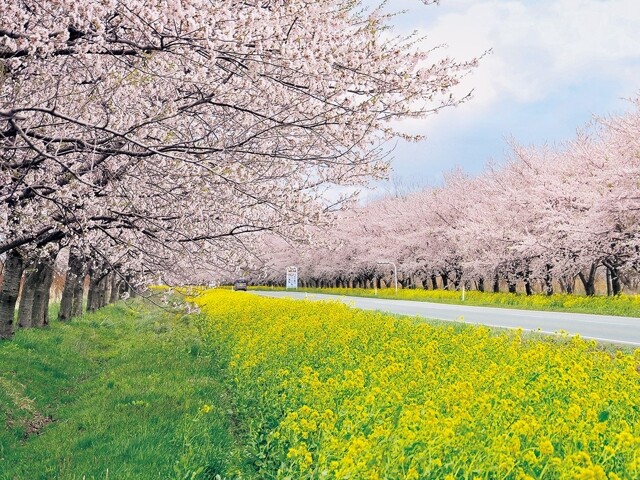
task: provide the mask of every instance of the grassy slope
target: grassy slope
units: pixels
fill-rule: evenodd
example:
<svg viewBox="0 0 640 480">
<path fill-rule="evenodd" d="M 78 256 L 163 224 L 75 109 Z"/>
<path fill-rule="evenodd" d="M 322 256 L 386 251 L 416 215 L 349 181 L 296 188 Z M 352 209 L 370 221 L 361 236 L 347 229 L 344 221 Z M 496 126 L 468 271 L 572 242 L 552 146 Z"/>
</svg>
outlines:
<svg viewBox="0 0 640 480">
<path fill-rule="evenodd" d="M 126 304 L 121 302 L 66 325 L 56 323 L 49 329 L 19 331 L 13 341 L 0 343 L 0 479 L 137 479 L 182 478 L 247 477 L 237 469 L 243 465 L 242 453 L 234 439 L 230 401 L 219 378 L 220 372 L 213 357 L 204 348 L 187 316 L 150 309 L 137 302 Z"/>
<path fill-rule="evenodd" d="M 529 296 L 518 294 L 469 291 L 465 293 L 465 302 L 461 301 L 461 292 L 451 291 L 412 289 L 400 290 L 396 296 L 395 289 L 378 289 L 376 298 L 383 298 L 476 306 L 564 312 L 568 312 L 640 317 L 640 295 L 621 295 L 613 297 L 600 296 L 592 297 L 564 294 L 555 294 L 551 296 L 537 294 Z M 300 288 L 302 292 L 367 297 L 375 297 L 374 290 L 369 289 L 319 288 Z M 285 290 L 281 287 L 250 287 L 257 290 Z"/>
</svg>

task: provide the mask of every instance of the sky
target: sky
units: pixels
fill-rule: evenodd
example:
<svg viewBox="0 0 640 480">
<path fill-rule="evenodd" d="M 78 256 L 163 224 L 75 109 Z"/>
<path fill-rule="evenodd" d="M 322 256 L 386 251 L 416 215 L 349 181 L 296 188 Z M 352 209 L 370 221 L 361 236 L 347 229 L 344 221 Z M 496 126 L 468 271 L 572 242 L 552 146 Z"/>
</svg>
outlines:
<svg viewBox="0 0 640 480">
<path fill-rule="evenodd" d="M 401 128 L 411 133 L 425 135 L 426 139 L 418 143 L 398 142 L 392 154 L 393 177 L 400 183 L 409 187 L 436 185 L 441 181 L 443 173 L 457 166 L 473 174 L 479 173 L 488 161 L 501 161 L 508 150 L 507 142 L 510 137 L 521 144 L 552 145 L 572 138 L 577 130 L 595 117 L 631 111 L 630 99 L 640 94 L 640 0 L 441 0 L 440 5 L 423 5 L 420 0 L 389 0 L 387 11 L 409 10 L 393 19 L 394 33 L 403 34 L 416 30 L 427 36 L 426 47 L 446 43 L 446 54 L 460 60 L 478 57 L 491 50 L 481 61 L 479 67 L 466 77 L 458 88 L 459 94 L 473 90 L 473 98 L 466 103 L 423 120 L 406 122 Z M 378 5 L 376 0 L 364 0 L 365 5 Z"/>
</svg>

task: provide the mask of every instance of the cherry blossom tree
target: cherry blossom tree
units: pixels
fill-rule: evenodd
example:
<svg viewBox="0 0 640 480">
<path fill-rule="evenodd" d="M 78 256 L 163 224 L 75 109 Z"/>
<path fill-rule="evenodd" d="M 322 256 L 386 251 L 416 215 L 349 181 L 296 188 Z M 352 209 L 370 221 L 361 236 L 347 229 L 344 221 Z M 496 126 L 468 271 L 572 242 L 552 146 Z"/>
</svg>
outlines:
<svg viewBox="0 0 640 480">
<path fill-rule="evenodd" d="M 309 251 L 280 250 L 276 255 L 285 255 L 290 263 L 302 265 L 302 276 L 318 270 L 318 265 L 323 264 L 322 279 L 326 285 L 343 276 L 348 263 L 353 271 L 376 273 L 375 260 L 384 257 L 398 263 L 405 285 L 415 285 L 411 278 L 419 278 L 424 288 L 459 288 L 462 283 L 483 290 L 492 282 L 494 292 L 506 285 L 507 291 L 516 292 L 519 284 L 528 295 L 537 290 L 551 295 L 559 285 L 564 291 L 573 292 L 575 280 L 579 279 L 587 296 L 596 294 L 596 279 L 606 273 L 609 294 L 617 294 L 640 273 L 640 182 L 640 109 L 636 100 L 636 109 L 625 115 L 598 119 L 580 131 L 574 139 L 555 146 L 522 146 L 513 141 L 507 158 L 501 164 L 490 164 L 479 176 L 471 177 L 458 169 L 446 174 L 442 185 L 403 196 L 392 195 L 360 206 L 355 213 L 341 214 L 331 232 L 318 232 L 320 246 L 325 238 L 333 249 L 316 246 Z"/>
<path fill-rule="evenodd" d="M 365 12 L 357 2 L 291 0 L 286 2 L 266 2 L 185 0 L 155 3 L 117 0 L 40 2 L 27 0 L 0 4 L 0 149 L 0 254 L 6 254 L 5 276 L 0 297 L 0 336 L 11 336 L 13 310 L 23 270 L 47 261 L 48 250 L 71 249 L 68 262 L 77 279 L 68 283 L 75 290 L 84 271 L 89 271 L 98 284 L 117 270 L 121 278 L 165 271 L 177 276 L 176 267 L 215 257 L 221 266 L 249 260 L 255 253 L 250 235 L 268 231 L 287 238 L 302 238 L 305 227 L 319 222 L 328 209 L 324 193 L 335 185 L 357 185 L 386 174 L 385 143 L 401 134 L 395 120 L 421 117 L 464 100 L 452 97 L 449 91 L 475 63 L 444 58 L 434 62 L 417 37 L 392 37 L 385 32 L 390 19 L 380 8 Z"/>
</svg>

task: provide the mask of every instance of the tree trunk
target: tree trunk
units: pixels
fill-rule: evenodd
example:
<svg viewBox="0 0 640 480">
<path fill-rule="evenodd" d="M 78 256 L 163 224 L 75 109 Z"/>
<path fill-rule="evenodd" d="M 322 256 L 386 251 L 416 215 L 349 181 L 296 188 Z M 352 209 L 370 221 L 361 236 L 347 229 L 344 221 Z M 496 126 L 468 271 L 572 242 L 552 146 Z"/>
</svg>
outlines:
<svg viewBox="0 0 640 480">
<path fill-rule="evenodd" d="M 581 270 L 578 275 L 584 287 L 586 295 L 591 296 L 595 296 L 595 282 L 596 272 L 598 267 L 598 263 L 593 263 L 590 268 L 588 276 L 586 276 Z"/>
<path fill-rule="evenodd" d="M 31 268 L 26 268 L 25 270 L 19 302 L 18 315 L 18 326 L 21 328 L 32 328 L 32 317 L 35 292 L 38 284 L 43 280 L 42 269 L 40 262 L 36 262 Z"/>
<path fill-rule="evenodd" d="M 613 295 L 619 295 L 622 291 L 622 287 L 621 280 L 618 267 L 606 267 L 610 271 L 611 277 L 611 287 Z"/>
<path fill-rule="evenodd" d="M 69 321 L 72 317 L 74 293 L 74 282 L 78 280 L 69 267 L 65 277 L 65 282 L 63 288 L 58 315 L 58 321 Z"/>
<path fill-rule="evenodd" d="M 98 309 L 99 295 L 100 274 L 98 272 L 92 271 L 89 276 L 89 286 L 87 302 L 87 312 L 94 312 Z"/>
<path fill-rule="evenodd" d="M 517 293 L 517 285 L 515 281 L 509 279 L 507 280 L 508 288 L 508 292 L 513 294 Z"/>
<path fill-rule="evenodd" d="M 92 296 L 93 304 L 93 310 L 91 311 L 96 311 L 101 308 L 102 304 L 103 291 L 104 281 L 104 277 L 100 276 L 95 285 L 94 292 Z"/>
<path fill-rule="evenodd" d="M 97 309 L 102 308 L 107 305 L 107 301 L 108 287 L 110 283 L 111 279 L 111 273 L 107 274 L 103 274 L 103 275 L 98 284 L 98 294 Z"/>
<path fill-rule="evenodd" d="M 129 294 L 130 298 L 135 298 L 138 294 L 137 290 L 136 289 L 133 285 L 133 280 L 130 276 L 127 279 L 126 289 Z"/>
<path fill-rule="evenodd" d="M 18 325 L 22 328 L 39 327 L 48 324 L 48 311 L 49 291 L 53 278 L 53 268 L 46 260 L 38 259 L 31 267 L 25 270 L 25 276 L 20 297 L 18 316 Z"/>
<path fill-rule="evenodd" d="M 566 289 L 567 293 L 572 294 L 574 293 L 574 282 L 575 278 L 573 277 L 569 277 L 567 278 L 566 279 Z M 594 287 L 594 295 L 595 293 L 595 285 Z M 594 286 L 595 284 L 595 278 L 594 280 Z"/>
<path fill-rule="evenodd" d="M 441 274 L 442 284 L 443 291 L 448 289 L 448 278 L 447 274 Z"/>
<path fill-rule="evenodd" d="M 0 292 L 0 339 L 8 339 L 13 337 L 14 333 L 14 325 L 15 307 L 19 292 L 20 286 L 20 282 L 24 265 L 21 255 L 17 251 L 13 250 L 7 253 L 4 266 L 4 278 Z"/>
<path fill-rule="evenodd" d="M 499 279 L 498 275 L 496 274 L 494 278 L 493 287 L 493 293 L 498 293 L 500 292 L 500 288 Z"/>
<path fill-rule="evenodd" d="M 553 295 L 554 291 L 553 290 L 553 280 L 551 274 L 551 265 L 546 265 L 546 270 L 544 280 L 544 290 L 545 294 L 549 296 Z"/>
<path fill-rule="evenodd" d="M 113 274 L 112 281 L 109 302 L 109 303 L 113 303 L 117 301 L 120 297 L 120 280 L 119 276 L 115 273 Z M 306 282 L 304 280 L 303 282 L 303 286 L 306 286 Z"/>
<path fill-rule="evenodd" d="M 33 303 L 32 318 L 32 325 L 35 327 L 43 327 L 49 324 L 48 310 L 50 297 L 50 291 L 53 279 L 54 271 L 53 265 L 45 261 L 42 264 L 42 280 L 36 287 Z"/>
<path fill-rule="evenodd" d="M 103 306 L 105 306 L 109 304 L 110 303 L 111 291 L 113 280 L 113 278 L 114 274 L 112 270 L 107 277 L 105 279 L 104 291 L 103 300 Z"/>
<path fill-rule="evenodd" d="M 609 270 L 607 267 L 606 272 L 606 280 L 607 292 L 607 296 L 611 296 L 612 294 L 613 289 L 612 285 L 610 268 Z"/>
<path fill-rule="evenodd" d="M 481 277 L 477 280 L 477 290 L 481 292 L 484 292 L 485 290 L 484 279 L 485 278 Z"/>
<path fill-rule="evenodd" d="M 110 273 L 104 275 L 101 280 L 99 286 L 99 308 L 102 308 L 107 305 L 108 296 L 107 298 L 109 284 L 111 280 L 111 276 Z"/>
<path fill-rule="evenodd" d="M 454 287 L 456 291 L 460 290 L 460 286 L 462 277 L 462 273 L 461 269 L 459 272 L 457 269 L 453 272 L 455 272 L 454 279 L 453 278 Z"/>
<path fill-rule="evenodd" d="M 95 292 L 95 288 L 90 274 L 89 277 L 89 283 L 88 287 L 87 294 L 86 308 L 87 312 L 92 312 L 93 300 L 93 296 Z"/>
<path fill-rule="evenodd" d="M 85 274 L 85 268 L 83 264 L 80 276 L 78 277 L 73 289 L 73 297 L 72 318 L 76 318 L 82 316 L 83 312 L 84 302 Z"/>
<path fill-rule="evenodd" d="M 558 280 L 560 287 L 560 292 L 563 293 L 567 293 L 566 284 L 564 277 L 560 277 Z"/>
<path fill-rule="evenodd" d="M 533 293 L 531 283 L 528 277 L 524 279 L 525 289 L 525 290 L 527 296 L 531 296 Z"/>
<path fill-rule="evenodd" d="M 66 321 L 76 316 L 82 315 L 82 294 L 84 279 L 84 275 L 83 260 L 76 250 L 72 248 L 69 254 L 68 268 L 65 279 L 58 317 L 58 321 Z M 79 302 L 79 310 L 75 304 L 75 302 Z M 78 309 L 79 315 L 76 315 Z"/>
<path fill-rule="evenodd" d="M 438 289 L 437 276 L 435 275 L 431 275 L 431 279 L 432 287 L 433 290 L 437 290 Z"/>
</svg>

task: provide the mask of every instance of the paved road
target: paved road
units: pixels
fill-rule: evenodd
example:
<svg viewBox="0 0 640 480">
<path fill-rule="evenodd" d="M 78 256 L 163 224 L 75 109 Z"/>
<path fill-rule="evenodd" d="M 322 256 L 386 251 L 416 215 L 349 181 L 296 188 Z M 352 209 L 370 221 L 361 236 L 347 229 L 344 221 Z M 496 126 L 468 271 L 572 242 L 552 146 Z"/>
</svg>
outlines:
<svg viewBox="0 0 640 480">
<path fill-rule="evenodd" d="M 455 305 L 399 300 L 339 296 L 298 292 L 279 292 L 251 291 L 255 294 L 280 298 L 285 297 L 301 299 L 328 300 L 338 300 L 360 309 L 381 311 L 398 314 L 450 321 L 455 321 L 504 328 L 521 328 L 525 330 L 538 330 L 543 333 L 552 334 L 562 330 L 572 334 L 579 334 L 583 337 L 611 343 L 640 346 L 640 318 L 568 313 L 563 313 Z"/>
</svg>

